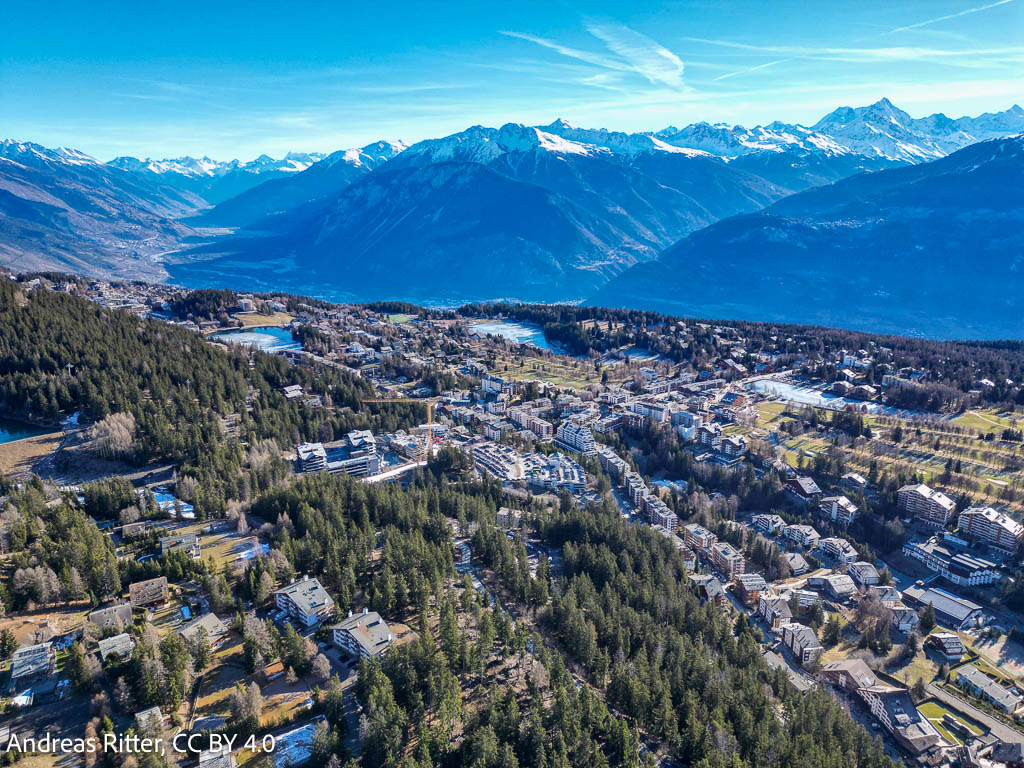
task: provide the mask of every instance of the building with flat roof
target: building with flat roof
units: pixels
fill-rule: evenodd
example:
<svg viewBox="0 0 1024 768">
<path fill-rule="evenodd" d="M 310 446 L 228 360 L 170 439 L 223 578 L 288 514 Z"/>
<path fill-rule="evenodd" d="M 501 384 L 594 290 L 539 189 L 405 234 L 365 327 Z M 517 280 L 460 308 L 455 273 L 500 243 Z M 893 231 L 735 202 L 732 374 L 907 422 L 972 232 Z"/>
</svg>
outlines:
<svg viewBox="0 0 1024 768">
<path fill-rule="evenodd" d="M 718 542 L 711 546 L 713 567 L 729 581 L 733 581 L 745 571 L 745 558 L 732 545 L 726 542 Z"/>
<path fill-rule="evenodd" d="M 710 557 L 712 547 L 718 540 L 716 535 L 704 527 L 694 522 L 683 527 L 684 541 L 688 546 L 698 552 Z"/>
<path fill-rule="evenodd" d="M 108 628 L 123 629 L 131 625 L 133 619 L 131 602 L 124 602 L 91 611 L 87 616 L 87 620 L 102 630 Z"/>
<path fill-rule="evenodd" d="M 569 421 L 564 421 L 557 430 L 555 443 L 569 451 L 591 456 L 597 452 L 592 430 L 587 426 Z"/>
</svg>

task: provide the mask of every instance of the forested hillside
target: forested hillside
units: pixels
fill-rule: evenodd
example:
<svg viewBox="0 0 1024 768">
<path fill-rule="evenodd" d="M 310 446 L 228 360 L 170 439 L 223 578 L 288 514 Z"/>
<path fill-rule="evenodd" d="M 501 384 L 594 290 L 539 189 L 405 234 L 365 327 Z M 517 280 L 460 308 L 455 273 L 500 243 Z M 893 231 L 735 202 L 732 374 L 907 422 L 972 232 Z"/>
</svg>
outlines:
<svg viewBox="0 0 1024 768">
<path fill-rule="evenodd" d="M 238 498 L 240 477 L 247 473 L 252 489 L 262 484 L 247 468 L 246 446 L 260 439 L 273 438 L 281 448 L 313 436 L 332 436 L 369 423 L 362 416 L 301 408 L 281 395 L 280 387 L 297 383 L 338 405 L 359 409 L 361 399 L 373 393 L 368 384 L 353 376 L 330 368 L 312 372 L 265 353 L 218 349 L 190 330 L 101 308 L 89 301 L 58 292 L 25 290 L 13 282 L 0 281 L 0 407 L 7 415 L 54 426 L 60 418 L 79 411 L 81 423 L 92 423 L 97 452 L 141 466 L 154 460 L 177 463 L 179 473 L 194 476 L 207 500 L 197 504 L 198 512 L 210 514 L 222 509 L 227 499 Z"/>
</svg>

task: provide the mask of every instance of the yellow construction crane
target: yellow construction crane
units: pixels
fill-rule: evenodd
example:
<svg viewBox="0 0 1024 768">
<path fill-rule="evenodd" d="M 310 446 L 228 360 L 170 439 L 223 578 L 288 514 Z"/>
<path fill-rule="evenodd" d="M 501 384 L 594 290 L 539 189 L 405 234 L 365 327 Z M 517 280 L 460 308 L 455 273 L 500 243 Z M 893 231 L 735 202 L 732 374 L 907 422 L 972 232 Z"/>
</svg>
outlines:
<svg viewBox="0 0 1024 768">
<path fill-rule="evenodd" d="M 433 411 L 435 403 L 434 399 L 422 398 L 413 398 L 395 397 L 393 398 L 383 398 L 363 399 L 362 402 L 367 403 L 401 403 L 425 405 L 427 409 L 428 447 L 427 457 L 432 458 L 433 448 Z"/>
</svg>

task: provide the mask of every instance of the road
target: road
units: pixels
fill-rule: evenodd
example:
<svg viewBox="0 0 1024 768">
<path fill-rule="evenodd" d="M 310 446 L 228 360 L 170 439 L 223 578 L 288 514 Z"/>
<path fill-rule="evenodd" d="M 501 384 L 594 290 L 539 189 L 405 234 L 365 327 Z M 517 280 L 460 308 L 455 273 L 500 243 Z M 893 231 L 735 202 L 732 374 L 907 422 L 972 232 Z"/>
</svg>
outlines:
<svg viewBox="0 0 1024 768">
<path fill-rule="evenodd" d="M 927 687 L 928 693 L 951 708 L 963 712 L 972 718 L 986 726 L 994 736 L 1003 741 L 1014 742 L 1024 740 L 1024 733 L 1015 729 L 959 698 L 930 683 Z"/>
<path fill-rule="evenodd" d="M 364 477 L 363 482 L 373 483 L 385 481 L 393 479 L 411 471 L 428 466 L 425 460 L 424 461 L 412 462 L 398 466 L 376 475 Z"/>
</svg>

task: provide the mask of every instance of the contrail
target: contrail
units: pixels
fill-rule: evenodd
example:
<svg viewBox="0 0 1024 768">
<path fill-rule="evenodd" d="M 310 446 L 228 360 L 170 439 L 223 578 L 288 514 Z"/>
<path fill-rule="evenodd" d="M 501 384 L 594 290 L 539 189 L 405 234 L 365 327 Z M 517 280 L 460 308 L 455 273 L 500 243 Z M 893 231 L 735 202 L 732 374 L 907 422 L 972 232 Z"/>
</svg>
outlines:
<svg viewBox="0 0 1024 768">
<path fill-rule="evenodd" d="M 955 13 L 934 18 L 913 24 L 892 29 L 880 34 L 884 35 L 891 34 L 914 29 L 929 25 L 934 23 L 964 16 L 989 9 L 1009 3 L 1015 0 L 997 0 L 997 2 L 963 10 Z"/>
</svg>

